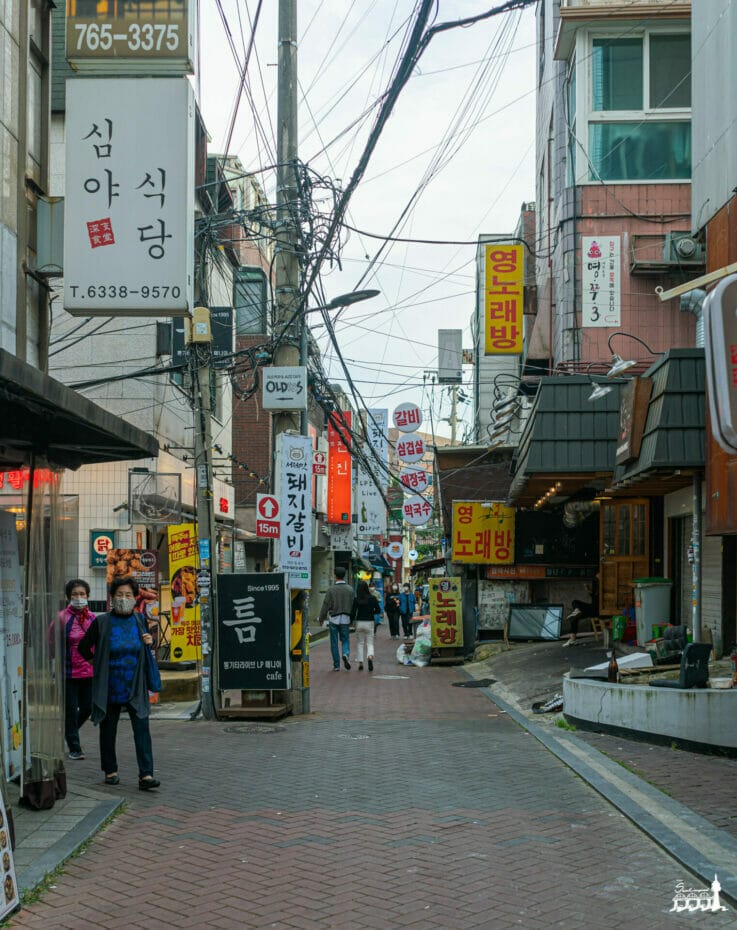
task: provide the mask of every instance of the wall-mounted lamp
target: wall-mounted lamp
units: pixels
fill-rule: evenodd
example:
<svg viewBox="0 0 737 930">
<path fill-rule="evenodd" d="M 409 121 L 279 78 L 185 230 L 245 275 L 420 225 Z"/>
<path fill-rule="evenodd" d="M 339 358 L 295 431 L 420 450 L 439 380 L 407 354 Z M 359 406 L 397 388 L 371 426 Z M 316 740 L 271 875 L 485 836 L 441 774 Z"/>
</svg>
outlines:
<svg viewBox="0 0 737 930">
<path fill-rule="evenodd" d="M 612 347 L 612 339 L 617 336 L 624 336 L 633 339 L 642 345 L 651 355 L 658 356 L 662 356 L 664 352 L 657 352 L 653 350 L 639 337 L 626 332 L 620 331 L 611 334 L 608 339 L 608 345 L 609 349 L 612 353 L 612 366 L 607 373 L 607 379 L 616 378 L 637 365 L 637 360 L 625 360 L 615 353 Z"/>
</svg>

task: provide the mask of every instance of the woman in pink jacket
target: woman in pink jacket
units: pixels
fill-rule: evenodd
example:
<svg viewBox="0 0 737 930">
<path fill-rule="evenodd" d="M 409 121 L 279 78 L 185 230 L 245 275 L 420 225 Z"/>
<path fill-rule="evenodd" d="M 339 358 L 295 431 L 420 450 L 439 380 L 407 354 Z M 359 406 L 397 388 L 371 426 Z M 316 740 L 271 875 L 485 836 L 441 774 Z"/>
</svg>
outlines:
<svg viewBox="0 0 737 930">
<path fill-rule="evenodd" d="M 58 620 L 61 627 L 61 636 L 64 648 L 65 673 L 66 677 L 65 702 L 65 738 L 68 746 L 70 759 L 81 760 L 85 758 L 81 748 L 79 730 L 83 723 L 90 717 L 92 704 L 93 665 L 79 654 L 78 645 L 96 616 L 88 610 L 88 600 L 90 592 L 90 585 L 84 579 L 73 579 L 66 584 L 65 591 L 69 606 L 60 612 Z"/>
</svg>

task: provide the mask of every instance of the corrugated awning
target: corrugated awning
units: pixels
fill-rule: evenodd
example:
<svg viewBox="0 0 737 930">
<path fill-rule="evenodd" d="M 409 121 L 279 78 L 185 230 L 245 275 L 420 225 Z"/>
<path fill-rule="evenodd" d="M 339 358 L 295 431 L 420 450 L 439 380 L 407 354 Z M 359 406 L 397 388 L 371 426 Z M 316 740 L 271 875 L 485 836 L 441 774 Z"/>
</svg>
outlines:
<svg viewBox="0 0 737 930">
<path fill-rule="evenodd" d="M 44 457 L 53 466 L 75 469 L 85 464 L 155 457 L 159 450 L 158 442 L 154 437 L 95 404 L 71 388 L 54 379 L 4 350 L 0 352 L 0 468 L 29 464 L 32 455 Z"/>
</svg>

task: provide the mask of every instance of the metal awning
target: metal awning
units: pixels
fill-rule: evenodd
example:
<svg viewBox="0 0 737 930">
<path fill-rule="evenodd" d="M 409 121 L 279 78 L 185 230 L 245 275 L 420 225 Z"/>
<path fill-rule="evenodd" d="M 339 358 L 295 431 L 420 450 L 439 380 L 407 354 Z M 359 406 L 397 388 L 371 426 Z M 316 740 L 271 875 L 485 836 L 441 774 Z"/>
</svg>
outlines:
<svg viewBox="0 0 737 930">
<path fill-rule="evenodd" d="M 159 450 L 158 442 L 154 437 L 93 403 L 71 388 L 54 379 L 4 350 L 0 350 L 0 468 L 15 467 L 29 464 L 32 455 L 46 458 L 50 465 L 75 469 L 85 464 L 156 457 Z"/>
</svg>

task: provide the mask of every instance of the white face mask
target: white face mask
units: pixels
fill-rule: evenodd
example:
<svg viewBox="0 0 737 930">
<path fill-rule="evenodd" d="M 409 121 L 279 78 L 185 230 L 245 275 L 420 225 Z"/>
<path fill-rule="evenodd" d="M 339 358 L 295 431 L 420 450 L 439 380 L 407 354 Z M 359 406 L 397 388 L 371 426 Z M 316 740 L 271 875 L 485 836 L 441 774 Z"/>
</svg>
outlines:
<svg viewBox="0 0 737 930">
<path fill-rule="evenodd" d="M 72 597 L 70 602 L 71 608 L 82 609 L 88 606 L 88 601 L 86 597 Z"/>
<path fill-rule="evenodd" d="M 135 598 L 127 596 L 117 596 L 113 598 L 112 605 L 115 613 L 122 616 L 128 616 L 133 613 L 135 605 Z"/>
</svg>

